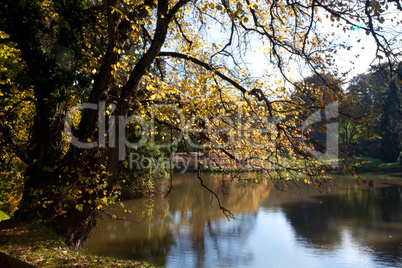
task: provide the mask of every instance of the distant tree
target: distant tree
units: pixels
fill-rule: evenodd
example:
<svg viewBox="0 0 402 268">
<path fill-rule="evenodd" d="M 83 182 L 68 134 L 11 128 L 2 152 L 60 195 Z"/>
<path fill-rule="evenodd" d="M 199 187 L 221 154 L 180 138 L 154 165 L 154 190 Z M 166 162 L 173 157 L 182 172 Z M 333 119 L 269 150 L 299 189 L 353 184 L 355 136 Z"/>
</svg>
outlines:
<svg viewBox="0 0 402 268">
<path fill-rule="evenodd" d="M 349 115 L 342 117 L 339 131 L 341 144 L 353 144 L 355 149 L 361 153 L 369 156 L 383 159 L 384 149 L 389 147 L 392 142 L 395 146 L 397 137 L 391 131 L 392 127 L 389 128 L 385 127 L 394 115 L 398 122 L 396 108 L 398 104 L 392 102 L 399 102 L 398 98 L 390 99 L 397 97 L 396 93 L 390 91 L 390 86 L 392 81 L 396 82 L 395 86 L 399 88 L 398 67 L 398 63 L 387 64 L 385 63 L 373 66 L 366 72 L 358 75 L 350 81 L 346 91 L 345 99 L 342 104 L 341 112 Z M 384 144 L 385 148 L 379 149 Z M 394 154 L 393 158 L 396 159 Z"/>
<path fill-rule="evenodd" d="M 291 97 L 294 102 L 297 103 L 298 117 L 297 123 L 298 129 L 302 130 L 304 123 L 309 116 L 323 107 L 335 101 L 339 101 L 343 99 L 342 85 L 343 83 L 342 79 L 336 77 L 330 73 L 322 74 L 317 73 L 304 79 L 296 84 L 295 85 L 295 89 Z M 309 140 L 309 143 L 314 146 L 317 151 L 325 152 L 326 136 L 327 138 L 326 127 L 327 119 L 326 121 L 324 111 L 320 112 L 321 117 L 320 121 L 308 127 L 305 133 L 301 133 L 302 136 Z"/>
<path fill-rule="evenodd" d="M 358 75 L 349 82 L 349 85 L 346 90 L 348 96 L 344 107 L 351 116 L 343 121 L 341 129 L 348 129 L 347 143 L 364 143 L 376 141 L 380 138 L 380 119 L 382 111 L 383 94 L 387 90 L 390 71 L 388 64 L 383 64 L 381 65 L 373 66 L 366 72 Z M 344 136 L 346 133 L 341 132 Z"/>
<path fill-rule="evenodd" d="M 384 94 L 384 98 L 382 107 L 383 111 L 381 118 L 380 126 L 381 136 L 381 145 L 379 153 L 379 158 L 384 161 L 393 162 L 397 161 L 399 154 L 402 149 L 402 93 L 401 86 L 398 84 L 396 79 L 390 82 L 387 90 Z"/>
</svg>

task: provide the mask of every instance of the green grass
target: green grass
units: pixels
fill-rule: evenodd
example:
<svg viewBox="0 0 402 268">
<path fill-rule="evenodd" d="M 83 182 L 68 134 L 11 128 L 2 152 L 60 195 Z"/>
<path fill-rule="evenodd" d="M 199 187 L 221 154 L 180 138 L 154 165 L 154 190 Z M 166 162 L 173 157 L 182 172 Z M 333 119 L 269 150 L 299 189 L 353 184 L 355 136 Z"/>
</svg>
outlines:
<svg viewBox="0 0 402 268">
<path fill-rule="evenodd" d="M 359 167 L 358 170 L 363 171 L 387 171 L 402 170 L 402 168 L 399 164 L 398 162 L 384 162 L 378 159 L 373 158 L 369 157 L 358 157 L 357 160 L 361 159 L 365 161 L 362 163 L 366 163 L 369 165 L 367 166 Z"/>
<path fill-rule="evenodd" d="M 1 210 L 0 211 L 0 221 L 6 220 L 10 218 L 10 216 L 5 212 Z"/>
<path fill-rule="evenodd" d="M 69 249 L 65 244 L 61 238 L 56 235 L 53 231 L 44 226 L 39 224 L 23 225 L 14 223 L 2 222 L 3 226 L 0 230 L 0 251 L 13 257 L 34 265 L 38 267 L 155 267 L 149 264 L 132 260 L 121 259 L 110 257 L 106 257 L 83 254 Z"/>
</svg>

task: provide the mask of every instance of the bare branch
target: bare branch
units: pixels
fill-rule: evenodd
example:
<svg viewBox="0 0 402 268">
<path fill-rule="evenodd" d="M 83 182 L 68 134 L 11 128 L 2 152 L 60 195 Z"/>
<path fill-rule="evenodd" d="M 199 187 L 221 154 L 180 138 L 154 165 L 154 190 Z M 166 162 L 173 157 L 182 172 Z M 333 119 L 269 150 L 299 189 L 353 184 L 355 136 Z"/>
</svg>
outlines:
<svg viewBox="0 0 402 268">
<path fill-rule="evenodd" d="M 200 182 L 202 187 L 203 187 L 207 190 L 214 196 L 218 203 L 219 207 L 227 218 L 230 219 L 235 219 L 234 215 L 227 209 L 226 208 L 222 206 L 219 196 L 211 189 L 206 185 L 205 185 L 203 180 L 201 176 L 201 165 L 198 165 L 197 178 L 198 178 Z"/>
<path fill-rule="evenodd" d="M 202 67 L 207 70 L 212 72 L 222 79 L 230 84 L 240 91 L 244 94 L 248 93 L 256 97 L 260 101 L 264 100 L 269 110 L 270 114 L 270 116 L 273 116 L 270 101 L 264 95 L 260 89 L 254 88 L 253 90 L 249 91 L 239 84 L 232 79 L 217 70 L 209 64 L 206 63 L 200 60 L 193 57 L 189 56 L 176 52 L 161 52 L 160 51 L 159 56 L 167 56 L 175 58 L 179 58 L 183 59 L 188 60 Z"/>
<path fill-rule="evenodd" d="M 174 17 L 174 21 L 175 23 L 178 27 L 179 31 L 187 43 L 189 43 L 190 46 L 194 43 L 190 40 L 188 38 L 183 31 L 180 24 L 177 19 L 176 16 L 172 16 Z"/>
</svg>

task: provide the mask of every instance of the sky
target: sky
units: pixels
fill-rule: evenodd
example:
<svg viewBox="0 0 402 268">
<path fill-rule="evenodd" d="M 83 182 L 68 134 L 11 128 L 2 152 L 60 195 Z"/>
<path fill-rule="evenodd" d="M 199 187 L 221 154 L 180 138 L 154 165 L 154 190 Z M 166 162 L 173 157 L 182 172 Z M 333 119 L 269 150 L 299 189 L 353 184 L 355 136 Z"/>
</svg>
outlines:
<svg viewBox="0 0 402 268">
<path fill-rule="evenodd" d="M 348 73 L 345 77 L 345 83 L 357 75 L 368 71 L 370 65 L 376 65 L 385 62 L 385 59 L 381 60 L 376 58 L 376 49 L 377 47 L 374 38 L 370 35 L 366 35 L 365 30 L 356 28 L 345 32 L 341 29 L 331 25 L 333 24 L 324 14 L 320 16 L 322 22 L 317 24 L 318 30 L 328 34 L 334 32 L 333 39 L 339 43 L 343 42 L 346 45 L 352 46 L 350 50 L 340 49 L 334 55 L 335 65 L 337 68 L 339 74 Z M 250 64 L 250 69 L 256 77 L 261 77 L 266 73 L 272 72 L 272 70 L 267 70 L 266 60 L 262 52 L 256 47 L 254 47 L 257 56 L 254 56 Z M 380 25 L 395 36 L 398 30 L 402 34 L 402 29 L 396 22 L 398 19 L 395 12 L 390 9 L 389 12 L 384 15 L 387 19 L 394 17 L 394 22 L 389 21 Z M 294 64 L 293 69 L 292 77 L 298 80 L 302 80 L 305 77 L 309 76 L 310 72 Z M 399 42 L 402 41 L 399 36 Z"/>
<path fill-rule="evenodd" d="M 349 32 L 345 33 L 341 30 L 331 26 L 331 22 L 323 22 L 321 28 L 322 31 L 328 31 L 328 28 L 335 33 L 334 39 L 344 42 L 346 44 L 351 46 L 351 50 L 339 49 L 334 56 L 335 64 L 339 73 L 344 73 L 348 72 L 346 79 L 347 81 L 359 74 L 367 71 L 371 64 L 378 64 L 378 60 L 376 60 L 376 46 L 373 37 L 365 35 L 365 30 L 360 29 L 350 30 Z M 267 70 L 266 58 L 262 52 L 256 45 L 253 50 L 254 56 L 250 62 L 250 69 L 255 77 L 261 77 L 265 74 L 271 72 L 271 70 Z M 291 76 L 298 80 L 309 75 L 310 72 L 300 68 L 294 64 L 293 67 L 294 71 Z"/>
<path fill-rule="evenodd" d="M 351 47 L 351 50 L 339 49 L 334 56 L 335 64 L 339 74 L 347 74 L 343 77 L 345 82 L 350 80 L 359 74 L 366 72 L 371 65 L 381 63 L 376 57 L 376 45 L 372 36 L 366 34 L 365 30 L 361 29 L 355 29 L 346 31 L 346 33 L 340 28 L 331 25 L 332 23 L 329 18 L 325 18 L 327 13 L 323 13 L 320 17 L 322 21 L 317 23 L 317 30 L 326 33 L 334 32 L 334 36 L 330 36 L 338 43 L 342 43 Z M 281 76 L 277 67 L 269 63 L 261 48 L 263 45 L 259 40 L 251 39 L 249 47 L 243 58 L 246 62 L 250 73 L 252 77 L 266 81 L 266 88 L 278 88 L 277 81 L 281 80 Z M 207 47 L 216 44 L 224 45 L 230 32 L 228 28 L 224 32 L 218 24 L 214 25 L 212 21 L 209 28 L 200 33 L 207 38 L 205 41 Z M 287 76 L 299 81 L 311 74 L 311 71 L 294 63 L 292 66 L 292 70 Z M 394 26 L 385 23 L 381 25 L 389 28 L 394 32 L 398 29 Z M 229 58 L 223 63 L 230 67 L 234 65 Z M 290 89 L 289 84 L 284 83 L 282 78 L 282 85 L 280 82 L 279 86 L 283 85 Z M 392 11 L 388 12 L 393 16 Z M 225 57 L 220 58 L 225 61 Z"/>
</svg>

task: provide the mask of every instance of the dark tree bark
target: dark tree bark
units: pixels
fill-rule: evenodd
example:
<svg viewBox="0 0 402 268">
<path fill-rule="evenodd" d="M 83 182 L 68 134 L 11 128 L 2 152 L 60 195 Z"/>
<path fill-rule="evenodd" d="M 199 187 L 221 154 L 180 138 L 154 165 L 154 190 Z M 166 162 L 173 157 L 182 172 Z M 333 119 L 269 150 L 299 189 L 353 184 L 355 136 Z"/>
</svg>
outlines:
<svg viewBox="0 0 402 268">
<path fill-rule="evenodd" d="M 10 39 L 17 44 L 27 65 L 27 76 L 31 79 L 35 98 L 35 115 L 29 147 L 27 151 L 27 169 L 25 175 L 23 196 L 14 218 L 20 220 L 40 219 L 52 226 L 61 235 L 66 237 L 68 245 L 76 249 L 87 239 L 96 222 L 99 211 L 99 200 L 111 197 L 119 172 L 119 163 L 117 157 L 117 149 L 100 148 L 82 149 L 71 146 L 66 154 L 63 154 L 63 141 L 64 119 L 66 112 L 63 100 L 54 95 L 64 88 L 73 88 L 74 79 L 66 80 L 66 76 L 53 59 L 48 57 L 39 38 L 39 32 L 45 30 L 45 26 L 37 23 L 41 15 L 38 3 L 33 2 L 21 9 L 19 2 L 8 0 L 3 5 L 6 9 L 6 32 L 11 33 Z M 146 95 L 139 88 L 139 83 L 157 56 L 165 41 L 169 24 L 180 8 L 188 2 L 187 0 L 179 2 L 169 10 L 167 0 L 158 1 L 155 33 L 149 48 L 138 61 L 133 69 L 125 86 L 112 96 L 107 90 L 113 82 L 111 71 L 120 58 L 118 51 L 124 47 L 132 25 L 125 19 L 121 19 L 113 9 L 119 1 L 108 1 L 105 10 L 108 37 L 107 48 L 87 101 L 93 103 L 105 102 L 110 104 L 110 99 L 117 100 L 116 115 L 127 116 L 131 100 L 141 101 Z M 95 140 L 99 130 L 98 111 L 85 109 L 75 136 L 79 141 Z M 74 25 L 78 34 L 87 22 L 80 17 L 85 10 L 79 3 L 65 3 L 60 5 L 61 13 L 66 11 L 65 18 L 70 26 Z M 62 43 L 69 47 L 75 37 L 60 27 L 61 29 L 51 42 Z M 143 17 L 148 16 L 145 6 L 153 8 L 153 1 L 144 1 L 132 16 Z M 112 174 L 107 174 L 105 166 L 108 166 Z M 103 188 L 98 187 L 103 184 Z"/>
</svg>

